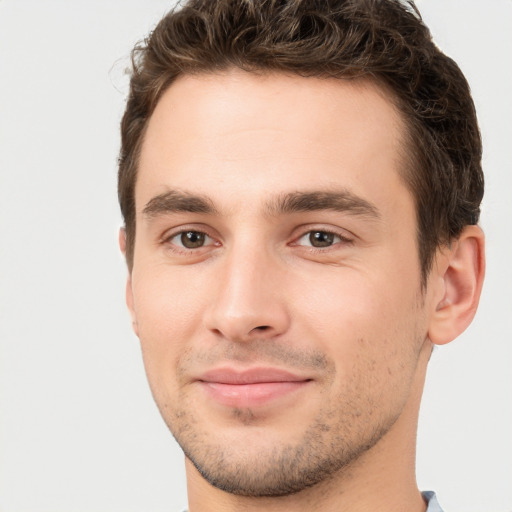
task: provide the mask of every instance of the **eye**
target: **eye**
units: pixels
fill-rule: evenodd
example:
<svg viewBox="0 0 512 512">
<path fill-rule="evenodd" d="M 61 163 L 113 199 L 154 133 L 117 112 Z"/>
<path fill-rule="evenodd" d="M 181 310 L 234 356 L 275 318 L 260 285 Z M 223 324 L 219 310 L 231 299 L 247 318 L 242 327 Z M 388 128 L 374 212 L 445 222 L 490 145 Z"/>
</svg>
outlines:
<svg viewBox="0 0 512 512">
<path fill-rule="evenodd" d="M 198 231 L 188 230 L 176 234 L 168 239 L 168 243 L 169 242 L 179 247 L 187 249 L 195 249 L 200 248 L 206 245 L 210 245 L 213 241 L 206 233 Z"/>
<path fill-rule="evenodd" d="M 320 230 L 314 230 L 306 233 L 297 241 L 297 245 L 310 246 L 316 248 L 322 248 L 329 247 L 335 244 L 342 242 L 349 242 L 350 240 L 332 232 Z"/>
</svg>

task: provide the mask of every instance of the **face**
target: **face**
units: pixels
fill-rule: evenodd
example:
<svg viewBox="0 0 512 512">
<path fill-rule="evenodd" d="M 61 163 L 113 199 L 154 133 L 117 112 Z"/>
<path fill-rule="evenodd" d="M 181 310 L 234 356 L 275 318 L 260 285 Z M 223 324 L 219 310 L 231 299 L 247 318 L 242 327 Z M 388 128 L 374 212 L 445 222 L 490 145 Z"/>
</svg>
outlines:
<svg viewBox="0 0 512 512">
<path fill-rule="evenodd" d="M 181 78 L 165 92 L 150 120 L 141 154 L 136 193 L 136 236 L 133 267 L 127 287 L 127 299 L 141 344 L 146 371 L 155 400 L 168 426 L 195 467 L 211 484 L 238 495 L 275 496 L 296 492 L 341 471 L 377 444 L 400 417 L 410 397 L 428 327 L 429 294 L 421 291 L 414 202 L 399 176 L 402 126 L 400 118 L 382 92 L 370 83 L 273 75 L 263 76 L 233 71 L 222 74 Z"/>
</svg>

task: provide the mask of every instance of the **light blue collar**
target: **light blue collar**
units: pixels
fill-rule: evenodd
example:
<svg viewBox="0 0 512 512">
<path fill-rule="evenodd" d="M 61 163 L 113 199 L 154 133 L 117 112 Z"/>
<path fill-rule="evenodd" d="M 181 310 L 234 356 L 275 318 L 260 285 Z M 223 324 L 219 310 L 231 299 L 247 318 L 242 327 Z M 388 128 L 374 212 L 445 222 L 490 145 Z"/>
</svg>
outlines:
<svg viewBox="0 0 512 512">
<path fill-rule="evenodd" d="M 424 498 L 427 502 L 428 503 L 428 507 L 426 512 L 443 512 L 443 511 L 438 501 L 434 492 L 432 491 L 423 491 L 422 494 Z"/>
</svg>

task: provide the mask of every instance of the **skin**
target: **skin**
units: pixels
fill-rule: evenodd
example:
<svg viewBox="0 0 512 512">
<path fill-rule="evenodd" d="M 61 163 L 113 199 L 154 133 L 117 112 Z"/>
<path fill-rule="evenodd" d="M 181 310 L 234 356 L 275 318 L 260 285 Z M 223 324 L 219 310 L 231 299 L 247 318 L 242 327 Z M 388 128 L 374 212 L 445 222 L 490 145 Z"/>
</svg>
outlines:
<svg viewBox="0 0 512 512">
<path fill-rule="evenodd" d="M 137 224 L 133 266 L 127 284 L 127 301 L 141 345 L 148 379 L 161 414 L 185 452 L 190 511 L 271 510 L 341 510 L 422 511 L 426 508 L 415 483 L 414 464 L 416 422 L 425 374 L 433 343 L 448 343 L 468 325 L 475 311 L 483 276 L 483 236 L 478 227 L 469 227 L 450 247 L 439 250 L 425 290 L 421 287 L 414 200 L 400 176 L 403 122 L 384 93 L 372 83 L 231 72 L 180 78 L 165 92 L 149 122 L 141 154 L 136 193 Z M 238 372 L 261 367 L 289 371 L 302 382 L 287 393 L 260 401 L 252 399 L 223 403 L 204 382 L 205 372 L 223 367 Z M 297 195 L 308 204 L 299 209 Z M 120 234 L 121 248 L 125 248 L 124 232 Z"/>
</svg>

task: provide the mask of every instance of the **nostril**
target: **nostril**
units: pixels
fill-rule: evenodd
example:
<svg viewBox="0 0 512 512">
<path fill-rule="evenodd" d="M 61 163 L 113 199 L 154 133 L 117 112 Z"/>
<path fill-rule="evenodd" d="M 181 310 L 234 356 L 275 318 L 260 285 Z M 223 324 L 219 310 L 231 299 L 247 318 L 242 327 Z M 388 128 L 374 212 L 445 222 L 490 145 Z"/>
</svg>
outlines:
<svg viewBox="0 0 512 512">
<path fill-rule="evenodd" d="M 270 329 L 270 326 L 259 326 L 255 328 L 255 330 L 264 331 Z"/>
</svg>

